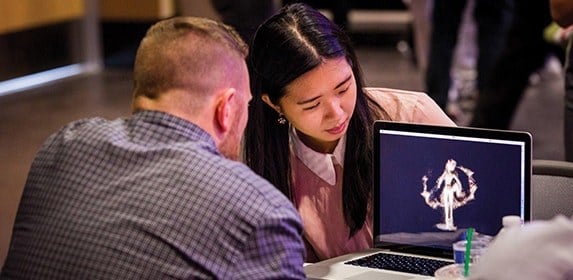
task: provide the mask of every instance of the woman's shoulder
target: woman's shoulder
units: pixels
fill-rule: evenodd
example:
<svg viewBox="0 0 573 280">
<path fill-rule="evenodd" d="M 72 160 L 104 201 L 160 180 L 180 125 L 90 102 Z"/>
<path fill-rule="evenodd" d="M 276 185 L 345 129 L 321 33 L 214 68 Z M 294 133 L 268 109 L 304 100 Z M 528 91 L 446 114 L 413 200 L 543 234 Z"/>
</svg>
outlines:
<svg viewBox="0 0 573 280">
<path fill-rule="evenodd" d="M 455 125 L 453 122 L 437 104 L 425 92 L 386 88 L 374 88 L 371 87 L 363 89 L 373 100 L 387 112 L 394 121 L 424 123 L 440 125 Z"/>
<path fill-rule="evenodd" d="M 414 103 L 420 100 L 425 99 L 431 99 L 426 93 L 419 91 L 415 91 L 396 89 L 389 88 L 371 87 L 367 87 L 363 89 L 375 100 L 379 103 L 389 103 L 393 102 L 398 103 Z"/>
</svg>

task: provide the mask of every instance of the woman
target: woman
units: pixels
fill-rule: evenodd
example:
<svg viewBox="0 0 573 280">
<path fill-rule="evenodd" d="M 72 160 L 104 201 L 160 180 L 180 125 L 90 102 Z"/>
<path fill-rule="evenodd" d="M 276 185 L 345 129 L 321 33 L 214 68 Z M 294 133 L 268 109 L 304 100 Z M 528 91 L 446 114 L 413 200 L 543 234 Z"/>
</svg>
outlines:
<svg viewBox="0 0 573 280">
<path fill-rule="evenodd" d="M 448 125 L 454 124 L 427 95 L 420 93 L 363 87 L 363 79 L 357 58 L 347 35 L 333 23 L 316 10 L 304 4 L 299 3 L 286 6 L 260 26 L 254 38 L 249 58 L 249 66 L 253 98 L 249 110 L 249 120 L 245 134 L 245 145 L 244 156 L 247 164 L 256 172 L 267 179 L 293 201 L 303 220 L 308 263 L 371 247 L 372 243 L 371 196 L 373 183 L 371 131 L 373 120 L 380 119 Z"/>
</svg>

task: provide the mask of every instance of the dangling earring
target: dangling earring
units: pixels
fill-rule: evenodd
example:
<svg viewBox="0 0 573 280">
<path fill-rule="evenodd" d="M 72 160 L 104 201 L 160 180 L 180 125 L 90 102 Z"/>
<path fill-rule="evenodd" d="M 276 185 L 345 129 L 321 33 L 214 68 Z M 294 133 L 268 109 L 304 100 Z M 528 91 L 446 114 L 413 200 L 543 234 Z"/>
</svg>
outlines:
<svg viewBox="0 0 573 280">
<path fill-rule="evenodd" d="M 277 120 L 278 124 L 282 125 L 286 124 L 287 120 L 283 117 L 283 115 L 279 113 L 279 116 Z"/>
</svg>

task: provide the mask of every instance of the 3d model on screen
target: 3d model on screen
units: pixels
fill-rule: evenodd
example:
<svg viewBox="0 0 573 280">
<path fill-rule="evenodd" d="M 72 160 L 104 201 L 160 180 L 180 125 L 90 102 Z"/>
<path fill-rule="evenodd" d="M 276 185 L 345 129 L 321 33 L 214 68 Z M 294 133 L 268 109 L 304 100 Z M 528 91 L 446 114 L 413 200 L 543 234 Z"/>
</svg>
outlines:
<svg viewBox="0 0 573 280">
<path fill-rule="evenodd" d="M 444 213 L 444 218 L 443 223 L 435 224 L 439 229 L 446 230 L 456 230 L 457 228 L 454 223 L 453 210 L 464 205 L 475 198 L 475 193 L 478 187 L 473 177 L 474 173 L 471 169 L 461 166 L 457 166 L 457 162 L 453 159 L 447 159 L 443 173 L 437 178 L 435 186 L 429 191 L 427 186 L 428 176 L 424 175 L 422 178 L 423 188 L 423 192 L 420 193 L 427 205 L 434 209 L 442 206 Z M 465 191 L 459 176 L 458 169 L 467 177 L 468 185 Z"/>
</svg>

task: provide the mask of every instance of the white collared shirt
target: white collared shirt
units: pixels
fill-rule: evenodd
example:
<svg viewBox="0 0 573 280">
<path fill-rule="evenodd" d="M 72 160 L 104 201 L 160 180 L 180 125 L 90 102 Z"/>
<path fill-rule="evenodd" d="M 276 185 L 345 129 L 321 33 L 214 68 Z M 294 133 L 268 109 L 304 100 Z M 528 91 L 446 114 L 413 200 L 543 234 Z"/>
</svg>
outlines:
<svg viewBox="0 0 573 280">
<path fill-rule="evenodd" d="M 338 163 L 344 169 L 344 158 L 345 150 L 346 134 L 339 140 L 333 153 L 323 153 L 317 152 L 305 145 L 300 139 L 295 129 L 291 125 L 290 134 L 290 142 L 291 148 L 297 157 L 314 173 L 329 184 L 333 186 L 336 182 L 336 174 L 334 164 Z"/>
</svg>

